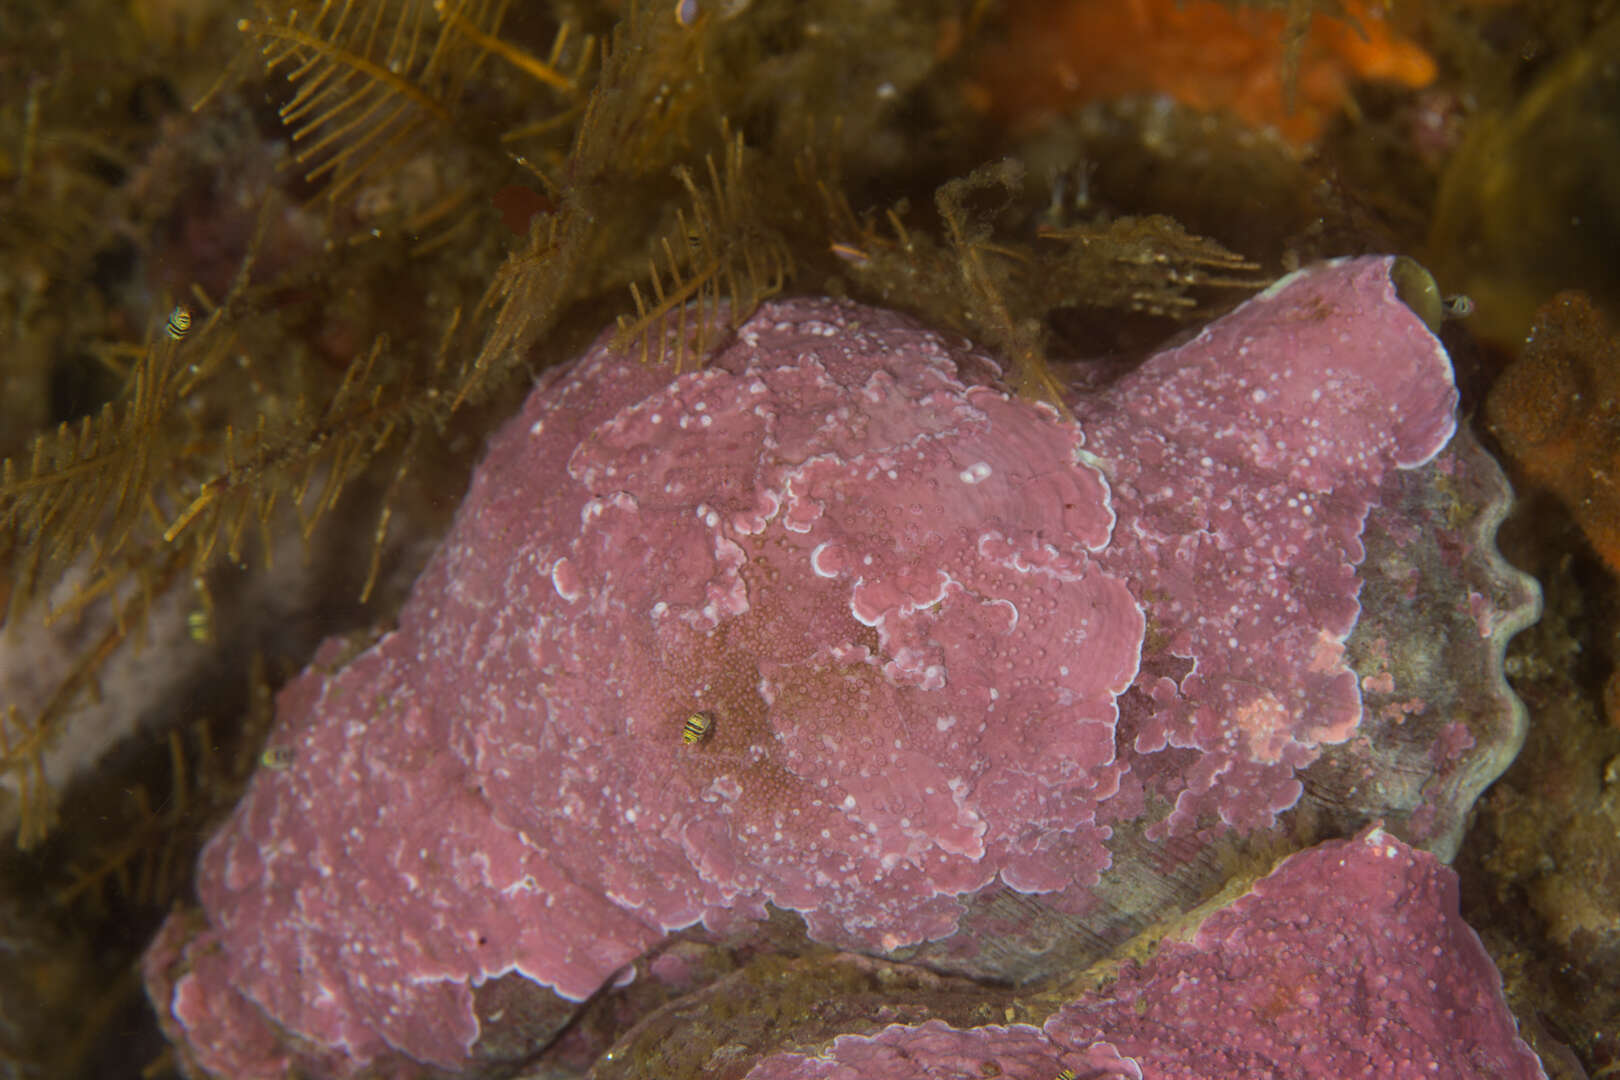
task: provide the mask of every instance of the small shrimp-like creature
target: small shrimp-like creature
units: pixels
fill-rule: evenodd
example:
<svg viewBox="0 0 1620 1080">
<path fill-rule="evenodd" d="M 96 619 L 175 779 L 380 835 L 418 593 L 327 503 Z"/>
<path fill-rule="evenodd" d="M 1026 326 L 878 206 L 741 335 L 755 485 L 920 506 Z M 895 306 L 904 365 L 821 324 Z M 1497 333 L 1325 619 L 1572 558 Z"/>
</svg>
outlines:
<svg viewBox="0 0 1620 1080">
<path fill-rule="evenodd" d="M 694 711 L 688 715 L 684 723 L 682 739 L 683 744 L 690 746 L 698 743 L 708 736 L 712 729 L 713 721 L 712 715 L 706 712 Z"/>
</svg>

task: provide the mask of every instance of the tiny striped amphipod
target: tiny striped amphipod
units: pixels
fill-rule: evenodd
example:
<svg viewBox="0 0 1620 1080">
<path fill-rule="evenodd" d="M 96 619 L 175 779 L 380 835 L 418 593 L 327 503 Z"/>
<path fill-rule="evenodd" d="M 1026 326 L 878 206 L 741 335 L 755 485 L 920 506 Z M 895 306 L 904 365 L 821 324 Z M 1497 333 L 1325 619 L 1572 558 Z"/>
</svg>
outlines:
<svg viewBox="0 0 1620 1080">
<path fill-rule="evenodd" d="M 267 748 L 263 751 L 260 758 L 260 762 L 263 767 L 273 771 L 281 771 L 287 769 L 293 762 L 296 753 L 292 747 L 284 745 Z"/>
<path fill-rule="evenodd" d="M 177 341 L 182 340 L 190 330 L 192 323 L 192 317 L 189 308 L 182 304 L 175 307 L 171 312 L 166 323 L 165 330 L 169 337 Z"/>
<path fill-rule="evenodd" d="M 685 745 L 693 745 L 704 739 L 709 733 L 712 727 L 713 721 L 711 713 L 695 711 L 688 715 L 684 723 L 682 740 Z"/>
</svg>

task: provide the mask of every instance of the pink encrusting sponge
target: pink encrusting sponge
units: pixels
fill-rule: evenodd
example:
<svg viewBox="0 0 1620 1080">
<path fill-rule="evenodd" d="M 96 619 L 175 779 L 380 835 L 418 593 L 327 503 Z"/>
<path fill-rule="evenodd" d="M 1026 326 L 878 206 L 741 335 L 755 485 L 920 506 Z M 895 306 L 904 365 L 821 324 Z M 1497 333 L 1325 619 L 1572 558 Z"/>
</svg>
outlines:
<svg viewBox="0 0 1620 1080">
<path fill-rule="evenodd" d="M 908 1080 L 920 1076 L 979 1076 L 982 1062 L 993 1061 L 1007 1080 L 1051 1080 L 1065 1075 L 1100 1080 L 1244 1080 L 1254 1077 L 1329 1080 L 1365 1077 L 1383 1080 L 1545 1080 L 1540 1063 L 1518 1035 L 1501 993 L 1501 980 L 1478 938 L 1459 916 L 1457 876 L 1427 853 L 1414 850 L 1376 827 L 1351 839 L 1324 843 L 1288 858 L 1234 902 L 1210 915 L 1192 933 L 1166 941 L 1148 959 L 1124 966 L 1104 991 L 1087 991 L 1042 1024 L 953 1028 L 937 1020 L 917 1025 L 891 1025 L 872 1035 L 841 1035 L 818 1052 L 777 1053 L 763 1058 L 746 1073 L 746 1080 Z"/>
<path fill-rule="evenodd" d="M 813 938 L 881 953 L 953 934 L 966 897 L 993 884 L 1029 893 L 1084 895 L 1111 867 L 1109 821 L 1148 821 L 1159 834 L 1186 834 L 1199 819 L 1247 829 L 1267 824 L 1299 798 L 1298 770 L 1356 730 L 1362 699 L 1342 646 L 1357 621 L 1361 527 L 1387 473 L 1427 462 L 1453 434 L 1456 394 L 1444 350 L 1393 291 L 1388 258 L 1329 264 L 1291 277 L 1100 394 L 1072 401 L 1073 419 L 1003 392 L 993 362 L 896 314 L 823 298 L 766 303 L 700 370 L 674 376 L 599 343 L 577 363 L 549 374 L 492 442 L 449 536 L 386 637 L 338 671 L 335 644 L 281 694 L 272 745 L 289 765 L 262 772 L 200 861 L 201 922 L 173 919 L 147 960 L 149 986 L 193 1066 L 231 1076 L 353 1072 L 373 1061 L 463 1066 L 481 1035 L 478 986 L 514 975 L 578 1002 L 676 928 L 732 929 L 775 906 L 801 913 Z M 1120 739 L 1118 698 L 1133 686 L 1154 708 L 1131 739 Z"/>
</svg>

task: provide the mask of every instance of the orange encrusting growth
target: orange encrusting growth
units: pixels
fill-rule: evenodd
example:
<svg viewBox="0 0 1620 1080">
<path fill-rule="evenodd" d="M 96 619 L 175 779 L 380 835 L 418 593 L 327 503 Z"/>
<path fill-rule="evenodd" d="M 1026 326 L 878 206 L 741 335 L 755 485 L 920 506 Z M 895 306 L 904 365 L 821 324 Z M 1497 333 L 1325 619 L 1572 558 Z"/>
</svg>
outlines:
<svg viewBox="0 0 1620 1080">
<path fill-rule="evenodd" d="M 1229 110 L 1252 127 L 1272 127 L 1297 146 L 1312 142 L 1349 98 L 1349 84 L 1356 79 L 1386 80 L 1417 89 L 1435 79 L 1436 64 L 1420 46 L 1397 35 L 1374 5 L 1358 0 L 1344 0 L 1345 19 L 1313 15 L 1300 48 L 1293 108 L 1288 107 L 1285 84 L 1286 16 L 1281 12 L 1231 8 L 1211 0 L 1022 0 L 1013 7 L 1007 41 L 992 51 L 980 71 L 977 89 L 995 115 L 1016 126 L 1033 122 L 1050 112 L 1089 101 L 1138 94 L 1163 94 L 1199 110 Z"/>
</svg>

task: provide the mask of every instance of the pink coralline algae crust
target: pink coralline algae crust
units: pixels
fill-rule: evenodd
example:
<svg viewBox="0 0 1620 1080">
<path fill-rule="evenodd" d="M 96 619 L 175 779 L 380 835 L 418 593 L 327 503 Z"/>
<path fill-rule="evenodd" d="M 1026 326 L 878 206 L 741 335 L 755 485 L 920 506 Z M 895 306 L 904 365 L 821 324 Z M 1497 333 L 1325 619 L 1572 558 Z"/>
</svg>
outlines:
<svg viewBox="0 0 1620 1080">
<path fill-rule="evenodd" d="M 1145 1080 L 1143 1071 L 1104 1040 L 1077 1049 L 1063 1046 L 1031 1025 L 987 1026 L 960 1030 L 934 1019 L 918 1025 L 892 1025 L 871 1036 L 839 1036 L 823 1055 L 779 1054 L 766 1058 L 748 1072 L 745 1080 L 911 1080 L 916 1077 L 1005 1077 L 1009 1080 L 1052 1080 L 1067 1069 L 1088 1080 Z M 994 1064 L 996 1072 L 985 1070 L 986 1063 Z"/>
<path fill-rule="evenodd" d="M 1130 761 L 1132 782 L 1175 807 L 1147 835 L 1187 832 L 1202 818 L 1250 829 L 1268 824 L 1301 795 L 1297 771 L 1316 759 L 1322 746 L 1350 738 L 1361 717 L 1361 694 L 1343 646 L 1357 620 L 1362 527 L 1390 465 L 1411 469 L 1434 458 L 1455 431 L 1456 393 L 1444 349 L 1396 298 L 1387 259 L 1360 259 L 1286 278 L 1180 348 L 1156 356 L 1101 396 L 1073 402 L 1090 453 L 1103 462 L 1118 519 L 1114 540 L 1099 561 L 1128 578 L 1148 609 L 1150 648 L 1137 688 L 1149 702 L 1124 753 Z"/>
<path fill-rule="evenodd" d="M 1165 1080 L 1259 1076 L 1394 1080 L 1445 1077 L 1503 1080 L 1544 1077 L 1539 1061 L 1519 1037 L 1496 970 L 1478 937 L 1459 915 L 1458 877 L 1439 861 L 1374 827 L 1349 840 L 1327 842 L 1288 858 L 1241 899 L 1207 919 L 1187 942 L 1167 942 L 1144 967 L 1126 969 L 1108 991 L 1064 1008 L 1047 1022 L 1045 1031 L 1066 1043 L 1105 1037 L 1142 1064 L 1144 1076 Z"/>
<path fill-rule="evenodd" d="M 545 380 L 493 442 L 447 541 L 417 585 L 396 630 L 337 673 L 334 645 L 282 693 L 272 746 L 291 752 L 288 768 L 262 772 L 201 859 L 197 886 L 208 925 L 187 945 L 149 957 L 147 983 L 198 1068 L 236 1077 L 279 1074 L 257 1047 L 268 1029 L 295 1035 L 300 1069 L 345 1074 L 380 1060 L 462 1066 L 480 1035 L 474 988 L 513 973 L 577 1002 L 677 927 L 725 929 L 775 906 L 799 911 L 818 940 L 878 952 L 951 935 L 967 896 L 990 885 L 1083 897 L 1110 865 L 1108 821 L 1138 820 L 1156 804 L 1168 832 L 1209 816 L 1246 827 L 1265 823 L 1299 796 L 1295 770 L 1356 727 L 1360 694 L 1341 647 L 1356 618 L 1358 531 L 1386 471 L 1427 461 L 1452 433 L 1455 396 L 1444 352 L 1392 291 L 1388 259 L 1358 259 L 1297 274 L 1101 395 L 1073 404 L 1077 424 L 995 388 L 993 364 L 891 312 L 806 298 L 765 305 L 703 369 L 674 378 L 601 345 Z M 1118 699 L 1131 685 L 1154 706 L 1122 746 Z M 682 731 L 695 711 L 708 720 L 707 736 L 688 745 Z"/>
<path fill-rule="evenodd" d="M 1212 914 L 1186 941 L 1167 941 L 1143 965 L 1126 967 L 1111 985 L 1063 1007 L 1039 1027 L 953 1029 L 940 1022 L 886 1028 L 873 1036 L 841 1036 L 820 1054 L 783 1053 L 765 1058 L 747 1074 L 748 1080 L 894 1080 L 921 1075 L 987 1076 L 980 1064 L 991 1061 L 1008 1080 L 1052 1080 L 1065 1067 L 1084 1077 L 1130 1077 L 1148 1080 L 1534 1080 L 1545 1076 L 1532 1050 L 1518 1037 L 1497 973 L 1476 934 L 1459 918 L 1457 876 L 1434 858 L 1373 827 L 1350 840 L 1328 842 L 1289 858 L 1233 904 Z"/>
</svg>

